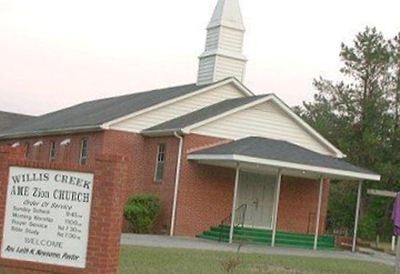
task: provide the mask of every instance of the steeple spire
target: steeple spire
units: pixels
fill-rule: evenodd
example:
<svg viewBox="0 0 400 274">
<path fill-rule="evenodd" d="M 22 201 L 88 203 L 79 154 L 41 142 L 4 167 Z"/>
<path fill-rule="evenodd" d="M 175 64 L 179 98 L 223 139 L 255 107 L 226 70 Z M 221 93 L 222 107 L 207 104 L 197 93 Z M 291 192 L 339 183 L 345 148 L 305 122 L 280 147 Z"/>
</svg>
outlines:
<svg viewBox="0 0 400 274">
<path fill-rule="evenodd" d="M 197 84 L 202 85 L 212 83 L 228 77 L 236 77 L 239 81 L 244 81 L 245 68 L 247 60 L 242 52 L 245 29 L 239 4 L 239 0 L 219 0 L 207 29 L 207 35 L 206 48 L 204 53 L 199 56 L 199 68 Z"/>
<path fill-rule="evenodd" d="M 245 30 L 244 26 L 241 12 L 238 0 L 219 0 L 215 9 L 212 17 L 208 26 L 208 30 L 210 28 L 221 26 L 231 27 L 235 29 L 241 30 Z"/>
</svg>

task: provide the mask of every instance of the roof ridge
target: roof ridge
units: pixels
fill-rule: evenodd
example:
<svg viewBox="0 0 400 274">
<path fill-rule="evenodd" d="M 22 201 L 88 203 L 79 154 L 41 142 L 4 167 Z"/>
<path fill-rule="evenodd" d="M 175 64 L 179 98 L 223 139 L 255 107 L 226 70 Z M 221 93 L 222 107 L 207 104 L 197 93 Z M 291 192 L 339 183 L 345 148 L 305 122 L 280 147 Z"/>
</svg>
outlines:
<svg viewBox="0 0 400 274">
<path fill-rule="evenodd" d="M 164 90 L 177 88 L 181 88 L 189 86 L 195 85 L 195 83 L 189 83 L 187 84 L 178 85 L 174 86 L 170 86 L 165 88 L 158 88 L 145 91 L 133 92 L 125 94 L 115 96 L 107 97 L 91 100 L 85 101 L 73 106 L 83 105 L 81 104 L 83 104 L 95 102 L 99 102 L 105 100 L 115 99 L 124 97 L 128 97 L 134 95 L 138 95 L 147 93 L 160 91 Z"/>
<path fill-rule="evenodd" d="M 147 91 L 135 92 L 123 95 L 120 95 L 112 97 L 103 98 L 85 101 L 77 104 L 73 105 L 67 107 L 43 114 L 39 116 L 33 116 L 36 117 L 43 117 L 47 115 L 54 114 L 73 108 L 87 104 L 94 103 L 98 103 L 104 101 L 121 98 L 126 97 L 143 94 L 153 92 L 177 88 L 181 88 L 191 86 L 195 84 L 196 83 L 191 83 L 193 84 L 188 84 L 173 86 L 166 88 L 161 88 Z"/>
<path fill-rule="evenodd" d="M 34 122 L 23 122 L 0 134 L 0 139 L 12 138 L 42 134 L 46 134 L 52 132 L 66 130 L 77 130 L 83 128 L 86 130 L 97 129 L 105 122 L 133 113 L 143 110 L 152 106 L 194 93 L 200 90 L 204 90 L 213 86 L 215 83 L 208 85 L 198 86 L 194 83 L 171 87 L 156 89 L 148 91 L 138 92 L 123 95 L 84 102 L 51 112 L 43 114 L 32 121 Z"/>
</svg>

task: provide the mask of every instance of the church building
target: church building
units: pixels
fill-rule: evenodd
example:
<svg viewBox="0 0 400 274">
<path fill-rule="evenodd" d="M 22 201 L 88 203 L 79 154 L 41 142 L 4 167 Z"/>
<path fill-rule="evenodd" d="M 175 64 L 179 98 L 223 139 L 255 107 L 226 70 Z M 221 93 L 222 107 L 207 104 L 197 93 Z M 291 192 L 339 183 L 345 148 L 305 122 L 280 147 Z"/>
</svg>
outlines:
<svg viewBox="0 0 400 274">
<path fill-rule="evenodd" d="M 126 198 L 139 193 L 151 193 L 161 197 L 162 209 L 154 232 L 177 236 L 196 236 L 212 240 L 233 241 L 246 238 L 251 241 L 274 245 L 294 245 L 317 248 L 330 248 L 334 244 L 332 238 L 326 235 L 327 213 L 330 183 L 337 180 L 354 181 L 361 191 L 362 180 L 380 181 L 380 175 L 347 162 L 343 153 L 298 116 L 274 93 L 256 95 L 244 85 L 247 58 L 243 55 L 245 28 L 238 0 L 219 0 L 207 29 L 205 51 L 199 56 L 198 77 L 194 83 L 86 102 L 30 119 L 19 121 L 12 126 L 0 130 L 0 145 L 22 146 L 26 147 L 26 158 L 33 161 L 47 161 L 90 165 L 98 153 L 111 153 L 123 155 L 129 162 L 129 181 L 124 187 Z"/>
</svg>

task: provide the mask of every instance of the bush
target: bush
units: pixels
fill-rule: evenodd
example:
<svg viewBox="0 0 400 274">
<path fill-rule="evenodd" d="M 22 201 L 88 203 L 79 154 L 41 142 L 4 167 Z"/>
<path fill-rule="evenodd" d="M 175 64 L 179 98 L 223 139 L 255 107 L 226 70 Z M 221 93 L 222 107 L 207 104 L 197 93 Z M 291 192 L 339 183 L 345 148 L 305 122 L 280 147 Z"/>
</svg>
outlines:
<svg viewBox="0 0 400 274">
<path fill-rule="evenodd" d="M 143 234 L 146 233 L 150 233 L 152 229 L 157 216 L 159 213 L 161 206 L 160 200 L 157 196 L 150 194 L 141 194 L 133 196 L 129 199 L 125 206 L 124 211 L 124 217 L 128 222 L 130 227 L 130 231 L 134 233 L 139 233 Z"/>
</svg>

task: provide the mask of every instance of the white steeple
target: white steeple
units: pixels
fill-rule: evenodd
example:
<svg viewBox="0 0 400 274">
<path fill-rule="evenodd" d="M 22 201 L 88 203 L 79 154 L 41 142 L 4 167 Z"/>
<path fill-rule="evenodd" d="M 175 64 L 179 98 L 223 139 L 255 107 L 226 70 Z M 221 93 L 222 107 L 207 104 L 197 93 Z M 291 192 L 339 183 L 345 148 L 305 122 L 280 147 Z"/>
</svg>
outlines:
<svg viewBox="0 0 400 274">
<path fill-rule="evenodd" d="M 199 56 L 199 67 L 197 85 L 203 85 L 218 81 L 228 77 L 236 77 L 239 81 L 244 81 L 245 68 L 247 60 L 242 52 L 245 29 L 239 4 L 239 0 L 218 0 L 218 2 L 210 22 L 207 28 L 207 33 L 206 48 L 204 53 Z"/>
</svg>

